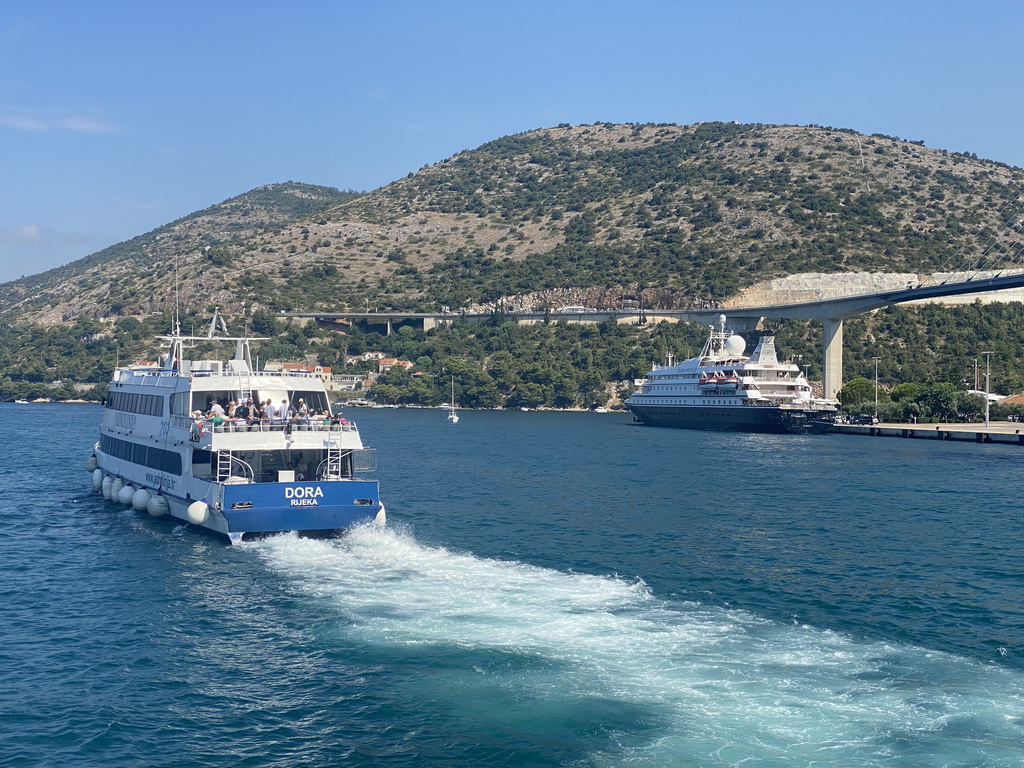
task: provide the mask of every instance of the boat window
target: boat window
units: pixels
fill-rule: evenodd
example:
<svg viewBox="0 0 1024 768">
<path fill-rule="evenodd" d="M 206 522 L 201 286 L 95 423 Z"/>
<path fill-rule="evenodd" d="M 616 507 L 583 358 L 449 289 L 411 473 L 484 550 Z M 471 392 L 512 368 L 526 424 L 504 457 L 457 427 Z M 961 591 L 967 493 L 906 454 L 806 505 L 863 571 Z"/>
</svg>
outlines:
<svg viewBox="0 0 1024 768">
<path fill-rule="evenodd" d="M 106 407 L 110 409 L 146 415 L 161 416 L 162 411 L 163 396 L 140 393 L 111 392 L 107 400 Z"/>
<path fill-rule="evenodd" d="M 171 394 L 171 415 L 186 416 L 190 414 L 189 403 L 189 393 L 185 392 Z"/>
<path fill-rule="evenodd" d="M 170 474 L 181 475 L 182 466 L 180 453 L 118 439 L 104 434 L 101 438 L 101 450 L 114 457 Z"/>
<path fill-rule="evenodd" d="M 210 451 L 200 450 L 193 450 L 192 459 L 192 472 L 195 477 L 211 477 L 213 473 L 213 459 L 214 453 Z"/>
</svg>

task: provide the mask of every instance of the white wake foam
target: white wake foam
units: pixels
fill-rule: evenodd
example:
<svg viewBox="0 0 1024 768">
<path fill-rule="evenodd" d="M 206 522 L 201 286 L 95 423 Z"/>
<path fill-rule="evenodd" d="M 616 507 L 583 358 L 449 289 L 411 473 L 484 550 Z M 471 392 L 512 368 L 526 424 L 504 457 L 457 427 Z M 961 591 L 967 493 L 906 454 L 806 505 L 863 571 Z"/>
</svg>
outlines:
<svg viewBox="0 0 1024 768">
<path fill-rule="evenodd" d="M 678 760 L 704 765 L 823 764 L 889 765 L 925 753 L 931 766 L 972 760 L 987 765 L 1017 765 L 1024 736 L 1024 675 L 940 653 L 906 646 L 858 642 L 841 634 L 768 621 L 750 613 L 658 599 L 641 583 L 615 578 L 561 572 L 424 546 L 400 531 L 366 527 L 335 543 L 280 536 L 252 546 L 271 564 L 336 616 L 352 640 L 366 645 L 424 649 L 439 655 L 471 652 L 480 708 L 499 691 L 507 698 L 558 702 L 567 709 L 575 702 L 601 700 L 649 714 L 658 725 L 626 748 L 630 764 L 662 765 Z M 474 697 L 464 676 L 458 679 L 460 701 L 471 710 Z M 434 695 L 444 695 L 445 681 L 434 679 Z"/>
</svg>

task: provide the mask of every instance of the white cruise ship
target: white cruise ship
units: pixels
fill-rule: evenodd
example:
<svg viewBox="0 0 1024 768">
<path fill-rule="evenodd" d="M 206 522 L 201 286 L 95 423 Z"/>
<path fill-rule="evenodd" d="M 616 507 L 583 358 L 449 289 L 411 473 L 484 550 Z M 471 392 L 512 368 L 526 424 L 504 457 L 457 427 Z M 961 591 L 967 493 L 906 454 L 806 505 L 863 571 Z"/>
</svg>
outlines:
<svg viewBox="0 0 1024 768">
<path fill-rule="evenodd" d="M 625 402 L 635 420 L 650 425 L 696 429 L 758 432 L 801 433 L 826 431 L 834 422 L 837 405 L 834 401 L 813 397 L 811 385 L 795 363 L 778 361 L 773 335 L 762 336 L 751 357 L 744 356 L 746 342 L 741 336 L 726 332 L 726 316 L 721 315 L 719 330 L 711 328 L 709 337 L 700 355 L 673 366 L 655 367 L 646 377 L 642 387 Z"/>
<path fill-rule="evenodd" d="M 376 468 L 375 450 L 364 447 L 357 426 L 331 411 L 323 381 L 302 371 L 253 371 L 249 343 L 260 339 L 228 337 L 223 321 L 215 314 L 207 337 L 173 335 L 161 338 L 170 345 L 162 364 L 143 364 L 115 369 L 101 422 L 100 439 L 85 467 L 91 471 L 93 488 L 106 498 L 158 517 L 166 515 L 238 543 L 244 539 L 291 530 L 308 535 L 333 534 L 362 521 L 386 522 L 386 513 L 379 499 L 377 481 L 360 476 Z M 186 359 L 185 354 L 199 342 L 234 342 L 236 355 L 228 361 Z M 271 416 L 258 419 L 254 404 L 269 401 L 275 405 Z M 231 403 L 246 404 L 250 399 L 254 403 L 229 417 Z M 218 335 L 218 322 L 225 335 Z"/>
</svg>

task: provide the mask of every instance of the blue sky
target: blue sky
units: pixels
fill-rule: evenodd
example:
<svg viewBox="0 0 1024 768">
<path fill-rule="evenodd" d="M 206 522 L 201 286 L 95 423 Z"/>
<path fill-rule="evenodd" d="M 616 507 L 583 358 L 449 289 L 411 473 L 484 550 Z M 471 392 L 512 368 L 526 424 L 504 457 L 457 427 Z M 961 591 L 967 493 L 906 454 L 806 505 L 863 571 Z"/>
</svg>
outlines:
<svg viewBox="0 0 1024 768">
<path fill-rule="evenodd" d="M 1021 31 L 1024 27 L 1024 4 L 1016 0 L 960 2 L 652 0 L 444 1 L 288 1 L 5 0 L 0 18 L 0 282 L 59 266 L 266 183 L 295 181 L 368 191 L 493 138 L 560 123 L 725 121 L 827 125 L 924 141 L 927 145 L 1023 166 Z"/>
</svg>

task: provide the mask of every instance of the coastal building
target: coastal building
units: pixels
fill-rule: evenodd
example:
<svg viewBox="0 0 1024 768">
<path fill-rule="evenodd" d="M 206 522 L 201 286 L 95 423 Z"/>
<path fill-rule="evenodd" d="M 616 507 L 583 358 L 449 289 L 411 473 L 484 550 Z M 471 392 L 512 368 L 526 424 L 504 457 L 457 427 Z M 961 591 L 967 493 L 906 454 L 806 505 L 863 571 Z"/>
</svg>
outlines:
<svg viewBox="0 0 1024 768">
<path fill-rule="evenodd" d="M 394 367 L 401 367 L 407 370 L 413 367 L 413 363 L 409 361 L 392 358 L 383 358 L 379 360 L 379 372 L 384 373 Z"/>
<path fill-rule="evenodd" d="M 353 374 L 333 374 L 327 388 L 337 391 L 351 392 L 360 389 L 364 386 L 367 379 L 367 375 Z"/>
</svg>

